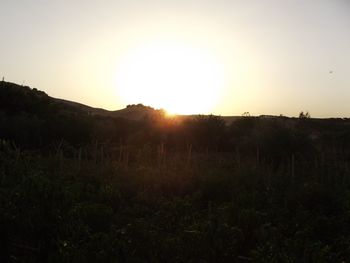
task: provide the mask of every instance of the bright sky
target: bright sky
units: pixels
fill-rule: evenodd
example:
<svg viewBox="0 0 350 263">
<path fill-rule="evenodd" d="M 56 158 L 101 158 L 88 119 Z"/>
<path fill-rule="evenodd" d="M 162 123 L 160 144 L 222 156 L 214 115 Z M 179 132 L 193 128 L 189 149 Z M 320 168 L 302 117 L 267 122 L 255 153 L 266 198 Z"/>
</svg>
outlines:
<svg viewBox="0 0 350 263">
<path fill-rule="evenodd" d="M 46 92 L 50 95 L 113 110 L 122 108 L 128 103 L 154 103 L 156 107 L 170 105 L 175 111 L 183 109 L 184 113 L 191 113 L 190 102 L 197 106 L 192 110 L 223 115 L 240 115 L 248 110 L 252 115 L 269 114 L 295 116 L 301 111 L 309 111 L 313 117 L 350 117 L 350 0 L 344 0 L 201 0 L 125 0 L 121 1 L 115 0 L 0 0 L 0 73 L 6 80 L 35 87 Z M 154 93 L 161 88 L 162 97 Z M 172 62 L 170 70 L 167 60 Z"/>
</svg>

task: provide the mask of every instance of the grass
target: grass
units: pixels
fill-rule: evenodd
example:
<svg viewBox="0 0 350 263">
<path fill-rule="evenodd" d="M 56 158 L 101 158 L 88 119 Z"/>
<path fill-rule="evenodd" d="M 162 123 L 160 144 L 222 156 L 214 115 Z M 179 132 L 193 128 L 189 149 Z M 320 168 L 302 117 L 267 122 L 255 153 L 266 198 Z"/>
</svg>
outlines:
<svg viewBox="0 0 350 263">
<path fill-rule="evenodd" d="M 262 156 L 258 158 L 235 153 L 179 153 L 175 152 L 159 155 L 159 151 L 148 146 L 128 154 L 128 162 L 124 152 L 122 157 L 110 155 L 106 147 L 103 158 L 100 151 L 85 150 L 91 155 L 77 154 L 79 149 L 59 152 L 52 150 L 50 155 L 37 152 L 20 152 L 3 144 L 1 151 L 0 215 L 3 250 L 2 257 L 10 262 L 232 262 L 340 262 L 349 257 L 350 237 L 349 161 L 316 156 L 313 162 L 307 161 L 300 156 L 290 157 L 277 164 L 271 163 Z"/>
</svg>

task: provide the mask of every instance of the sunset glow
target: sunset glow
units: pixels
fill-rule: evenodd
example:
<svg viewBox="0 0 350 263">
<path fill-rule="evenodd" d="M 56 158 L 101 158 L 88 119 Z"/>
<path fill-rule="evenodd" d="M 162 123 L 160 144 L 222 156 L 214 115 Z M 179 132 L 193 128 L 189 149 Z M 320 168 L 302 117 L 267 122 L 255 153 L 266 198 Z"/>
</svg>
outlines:
<svg viewBox="0 0 350 263">
<path fill-rule="evenodd" d="M 181 43 L 164 41 L 146 43 L 139 47 L 132 49 L 126 54 L 118 65 L 116 71 L 116 90 L 121 97 L 125 104 L 140 103 L 153 106 L 157 108 L 164 108 L 167 112 L 179 114 L 209 113 L 218 101 L 224 84 L 224 73 L 223 66 L 213 54 L 206 50 Z"/>
<path fill-rule="evenodd" d="M 97 1 L 69 0 L 51 1 L 28 1 L 10 0 L 3 3 L 0 9 L 0 31 L 3 39 L 1 43 L 0 78 L 40 89 L 57 98 L 63 98 L 94 107 L 113 111 L 122 109 L 129 104 L 142 104 L 155 108 L 163 108 L 172 113 L 189 114 L 213 114 L 225 116 L 237 116 L 249 111 L 251 115 L 275 115 L 298 116 L 301 110 L 309 110 L 314 117 L 346 117 L 350 115 L 349 99 L 350 95 L 350 3 L 345 0 L 333 0 L 303 1 L 299 0 L 233 1 L 224 0 L 212 1 L 183 0 L 173 1 L 166 0 L 130 1 L 113 0 Z"/>
</svg>

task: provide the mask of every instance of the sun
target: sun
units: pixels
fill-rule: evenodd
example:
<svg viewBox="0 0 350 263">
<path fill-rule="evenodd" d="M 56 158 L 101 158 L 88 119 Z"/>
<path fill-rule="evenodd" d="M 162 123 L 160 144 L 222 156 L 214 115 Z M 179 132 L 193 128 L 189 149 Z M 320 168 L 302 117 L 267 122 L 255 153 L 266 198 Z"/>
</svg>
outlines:
<svg viewBox="0 0 350 263">
<path fill-rule="evenodd" d="M 171 114 L 200 114 L 210 113 L 218 100 L 223 86 L 224 78 L 222 65 L 216 57 L 207 50 L 180 43 L 173 42 L 157 41 L 159 42 L 148 43 L 130 50 L 124 56 L 118 64 L 115 77 L 117 93 L 125 104 L 142 103 L 157 108 L 162 108 Z"/>
</svg>

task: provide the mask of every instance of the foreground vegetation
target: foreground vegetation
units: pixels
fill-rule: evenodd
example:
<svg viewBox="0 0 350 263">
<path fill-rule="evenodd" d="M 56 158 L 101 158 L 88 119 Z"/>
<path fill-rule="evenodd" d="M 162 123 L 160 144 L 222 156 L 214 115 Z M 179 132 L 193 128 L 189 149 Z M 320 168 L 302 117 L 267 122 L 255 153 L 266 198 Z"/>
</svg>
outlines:
<svg viewBox="0 0 350 263">
<path fill-rule="evenodd" d="M 0 262 L 341 262 L 350 257 L 350 131 L 349 119 L 318 120 L 307 118 L 292 119 L 283 117 L 273 118 L 243 117 L 227 125 L 222 118 L 214 116 L 199 116 L 183 120 L 167 119 L 159 112 L 137 121 L 88 114 L 82 110 L 62 105 L 40 92 L 15 86 L 13 90 L 3 84 L 0 90 L 0 137 Z"/>
<path fill-rule="evenodd" d="M 249 261 L 260 262 L 340 262 L 350 256 L 350 201 L 348 162 L 314 164 L 305 163 L 301 160 L 295 160 L 294 168 L 287 164 L 275 167 L 243 159 L 231 154 L 194 155 L 190 161 L 174 154 L 162 163 L 149 156 L 149 152 L 141 152 L 147 156 L 127 166 L 122 162 L 110 160 L 82 160 L 67 158 L 59 154 L 49 157 L 30 152 L 18 153 L 2 141 L 1 152 L 1 203 L 0 208 L 2 256 L 13 262 L 34 262 L 38 260 L 45 262 L 241 262 Z"/>
</svg>

